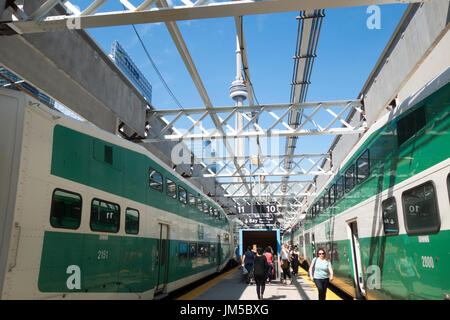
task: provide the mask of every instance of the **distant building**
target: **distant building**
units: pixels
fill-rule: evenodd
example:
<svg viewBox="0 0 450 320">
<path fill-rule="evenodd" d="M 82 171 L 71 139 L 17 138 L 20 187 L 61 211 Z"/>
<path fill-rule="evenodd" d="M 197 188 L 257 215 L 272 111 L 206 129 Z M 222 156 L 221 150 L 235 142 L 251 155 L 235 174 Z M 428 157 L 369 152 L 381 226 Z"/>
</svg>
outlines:
<svg viewBox="0 0 450 320">
<path fill-rule="evenodd" d="M 149 82 L 138 68 L 134 63 L 130 57 L 125 51 L 121 45 L 115 40 L 112 46 L 111 53 L 111 57 L 116 64 L 129 78 L 136 87 L 141 93 L 145 97 L 149 104 L 151 104 L 152 94 L 152 87 Z"/>
<path fill-rule="evenodd" d="M 190 149 L 192 153 L 193 153 L 195 157 L 207 165 L 208 169 L 215 173 L 217 172 L 217 163 L 214 161 L 205 160 L 205 158 L 212 158 L 216 156 L 216 152 L 212 143 L 211 140 L 198 140 L 192 139 L 190 143 Z"/>
<path fill-rule="evenodd" d="M 213 147 L 211 140 L 202 140 L 202 144 L 203 146 L 202 150 L 202 154 L 204 158 L 211 158 L 216 156 L 216 152 L 214 148 Z M 210 171 L 211 170 L 213 173 L 217 173 L 217 163 L 213 161 L 204 161 Z"/>
<path fill-rule="evenodd" d="M 11 80 L 17 85 L 23 88 L 31 93 L 35 96 L 41 101 L 53 107 L 55 106 L 55 101 L 25 81 L 6 69 L 0 65 L 0 74 L 5 76 Z M 8 81 L 2 77 L 0 77 L 0 88 L 6 88 L 15 90 L 19 92 L 19 89 Z"/>
</svg>

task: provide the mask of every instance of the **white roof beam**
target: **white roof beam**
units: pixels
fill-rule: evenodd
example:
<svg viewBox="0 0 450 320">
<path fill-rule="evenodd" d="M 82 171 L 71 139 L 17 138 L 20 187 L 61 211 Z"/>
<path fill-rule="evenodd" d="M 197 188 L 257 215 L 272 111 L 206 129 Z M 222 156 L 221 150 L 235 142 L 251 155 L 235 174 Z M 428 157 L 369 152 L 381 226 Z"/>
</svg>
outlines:
<svg viewBox="0 0 450 320">
<path fill-rule="evenodd" d="M 366 6 L 376 4 L 380 5 L 385 4 L 421 2 L 418 0 L 349 0 L 345 1 L 325 0 L 246 0 L 240 1 L 214 2 L 204 5 L 199 5 L 195 6 L 191 1 L 183 0 L 185 6 L 174 6 L 172 9 L 165 6 L 138 11 L 134 10 L 109 12 L 93 14 L 106 0 L 96 0 L 83 12 L 81 16 L 76 17 L 77 21 L 74 24 L 74 16 L 65 15 L 49 16 L 43 21 L 32 20 L 30 21 L 21 20 L 7 23 L 12 29 L 16 30 L 20 33 L 28 33 L 62 31 L 69 29 L 82 29 L 124 25 L 187 20 L 215 18 L 295 11 L 358 6 Z"/>
</svg>

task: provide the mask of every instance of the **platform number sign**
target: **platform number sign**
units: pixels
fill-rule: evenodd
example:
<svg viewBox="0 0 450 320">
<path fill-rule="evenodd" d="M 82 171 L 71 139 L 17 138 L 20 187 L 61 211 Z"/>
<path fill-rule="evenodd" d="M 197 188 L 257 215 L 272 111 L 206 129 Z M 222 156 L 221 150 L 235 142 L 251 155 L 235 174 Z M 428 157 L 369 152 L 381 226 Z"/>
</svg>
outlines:
<svg viewBox="0 0 450 320">
<path fill-rule="evenodd" d="M 267 213 L 274 213 L 278 212 L 278 208 L 277 205 L 273 204 L 266 204 L 268 205 L 264 205 L 266 210 L 264 211 Z"/>
<path fill-rule="evenodd" d="M 248 205 L 236 206 L 237 212 L 237 214 L 262 213 L 269 213 L 273 214 L 277 212 L 278 212 L 278 207 L 276 204 L 272 203 L 265 203 L 263 204 L 254 204 L 253 207 L 253 211 L 251 205 Z"/>
</svg>

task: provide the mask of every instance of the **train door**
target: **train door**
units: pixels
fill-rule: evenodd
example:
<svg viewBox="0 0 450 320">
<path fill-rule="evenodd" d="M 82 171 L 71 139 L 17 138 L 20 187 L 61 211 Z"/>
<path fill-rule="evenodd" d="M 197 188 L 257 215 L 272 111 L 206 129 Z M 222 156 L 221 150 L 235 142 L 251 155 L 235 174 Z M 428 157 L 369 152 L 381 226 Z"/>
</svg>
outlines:
<svg viewBox="0 0 450 320">
<path fill-rule="evenodd" d="M 161 293 L 165 288 L 167 283 L 168 275 L 168 264 L 169 258 L 168 256 L 169 250 L 168 225 L 164 224 L 159 224 L 160 228 L 160 236 L 157 245 L 157 262 L 158 278 L 157 276 L 158 281 L 155 294 Z"/>
<path fill-rule="evenodd" d="M 218 268 L 220 266 L 222 261 L 221 260 L 222 256 L 221 247 L 221 238 L 219 234 L 217 237 L 217 248 L 216 252 L 217 258 L 217 264 Z"/>
<path fill-rule="evenodd" d="M 313 258 L 316 257 L 316 250 L 315 237 L 314 233 L 311 233 L 311 238 L 312 252 L 312 256 Z"/>
<path fill-rule="evenodd" d="M 362 269 L 361 257 L 360 250 L 360 244 L 359 240 L 358 231 L 357 221 L 356 220 L 348 222 L 351 250 L 352 257 L 353 273 L 355 285 L 355 294 L 357 299 L 364 298 L 366 293 L 363 280 Z"/>
</svg>

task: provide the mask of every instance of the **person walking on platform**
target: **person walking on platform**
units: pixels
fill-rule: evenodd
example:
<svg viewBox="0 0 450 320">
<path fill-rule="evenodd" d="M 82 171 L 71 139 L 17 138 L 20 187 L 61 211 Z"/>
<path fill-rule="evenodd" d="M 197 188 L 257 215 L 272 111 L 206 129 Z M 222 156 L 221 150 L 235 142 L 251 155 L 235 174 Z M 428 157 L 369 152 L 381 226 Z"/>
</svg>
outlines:
<svg viewBox="0 0 450 320">
<path fill-rule="evenodd" d="M 311 265 L 309 269 L 310 278 L 315 283 L 318 290 L 318 296 L 319 300 L 326 300 L 326 293 L 328 286 L 329 282 L 333 281 L 333 270 L 330 262 L 326 258 L 326 252 L 322 249 L 318 249 L 318 257 L 313 258 Z"/>
<path fill-rule="evenodd" d="M 269 265 L 267 261 L 267 259 L 265 255 L 263 255 L 263 251 L 261 247 L 258 247 L 256 256 L 254 260 L 254 276 L 258 298 L 259 300 L 263 300 L 263 296 L 265 288 L 265 281 L 267 277 L 267 273 L 269 269 Z"/>
<path fill-rule="evenodd" d="M 297 246 L 296 245 L 291 253 L 291 257 L 292 273 L 294 278 L 296 278 L 298 273 L 298 269 L 300 264 L 299 259 L 299 254 Z"/>
<path fill-rule="evenodd" d="M 253 275 L 253 269 L 255 254 L 252 250 L 252 246 L 248 246 L 246 251 L 242 257 L 242 266 L 246 269 L 248 273 L 246 275 L 246 282 L 247 284 L 251 284 L 252 279 Z"/>
<path fill-rule="evenodd" d="M 286 282 L 286 278 L 287 276 L 290 280 L 291 278 L 291 285 L 293 282 L 289 269 L 290 269 L 290 264 L 289 260 L 290 258 L 287 244 L 284 244 L 280 253 L 280 264 L 283 272 L 283 276 L 282 283 L 285 284 Z"/>
<path fill-rule="evenodd" d="M 270 247 L 267 247 L 264 254 L 266 258 L 269 265 L 269 268 L 266 276 L 266 280 L 270 283 L 273 278 L 273 269 L 274 271 L 273 264 L 273 258 L 272 253 Z"/>
</svg>

